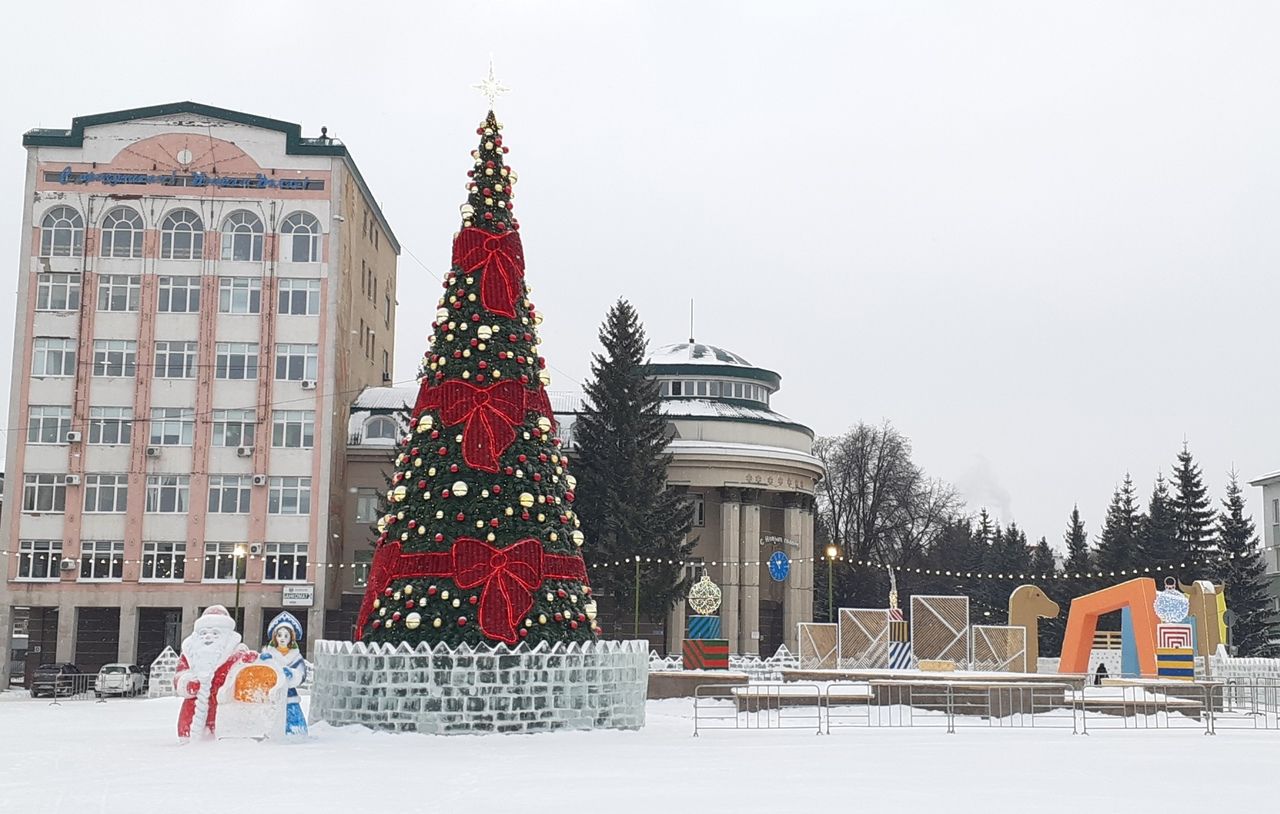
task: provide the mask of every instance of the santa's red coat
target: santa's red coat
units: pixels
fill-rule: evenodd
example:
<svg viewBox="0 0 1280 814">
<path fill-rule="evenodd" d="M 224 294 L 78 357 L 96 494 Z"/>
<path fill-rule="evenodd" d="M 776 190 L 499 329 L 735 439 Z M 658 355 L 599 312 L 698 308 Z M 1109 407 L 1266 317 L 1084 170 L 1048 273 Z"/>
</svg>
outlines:
<svg viewBox="0 0 1280 814">
<path fill-rule="evenodd" d="M 224 684 L 231 669 L 235 664 L 254 662 L 257 658 L 258 654 L 240 645 L 232 654 L 212 675 L 205 728 L 210 735 L 214 734 L 217 708 L 217 694 Z M 195 713 L 197 698 L 193 697 L 186 697 L 189 691 L 186 685 L 197 680 L 191 672 L 186 656 L 182 655 L 176 669 L 174 682 L 177 695 L 184 698 L 180 711 L 178 722 L 178 736 L 183 739 L 189 738 Z"/>
</svg>

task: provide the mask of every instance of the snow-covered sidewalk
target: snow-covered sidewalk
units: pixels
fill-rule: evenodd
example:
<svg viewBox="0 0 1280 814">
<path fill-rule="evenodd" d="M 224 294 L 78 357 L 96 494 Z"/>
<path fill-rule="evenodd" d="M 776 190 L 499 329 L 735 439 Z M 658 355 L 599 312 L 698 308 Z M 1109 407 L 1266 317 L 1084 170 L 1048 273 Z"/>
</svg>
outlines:
<svg viewBox="0 0 1280 814">
<path fill-rule="evenodd" d="M 950 736 L 936 729 L 842 729 L 822 737 L 806 731 L 721 731 L 692 738 L 692 701 L 683 699 L 648 702 L 648 725 L 640 732 L 558 733 L 544 735 L 437 738 L 315 726 L 310 740 L 299 743 L 218 742 L 178 746 L 174 732 L 178 702 L 174 699 L 67 702 L 57 706 L 7 696 L 0 705 L 0 810 L 27 813 L 55 812 L 208 812 L 294 810 L 314 813 L 375 811 L 528 812 L 531 807 L 653 814 L 655 810 L 726 812 L 859 811 L 1038 812 L 1164 812 L 1172 799 L 1180 810 L 1214 813 L 1265 809 L 1275 793 L 1271 769 L 1280 744 L 1278 732 L 1227 732 L 1211 738 L 1193 730 L 1104 731 L 1085 737 L 1061 730 L 971 728 Z"/>
</svg>

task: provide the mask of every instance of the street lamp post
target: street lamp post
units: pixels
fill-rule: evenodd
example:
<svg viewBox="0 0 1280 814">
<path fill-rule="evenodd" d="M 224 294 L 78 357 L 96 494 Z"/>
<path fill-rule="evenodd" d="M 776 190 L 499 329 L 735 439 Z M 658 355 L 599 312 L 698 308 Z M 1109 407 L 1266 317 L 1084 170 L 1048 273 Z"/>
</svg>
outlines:
<svg viewBox="0 0 1280 814">
<path fill-rule="evenodd" d="M 833 597 L 833 565 L 835 558 L 839 555 L 839 550 L 834 544 L 828 546 L 825 551 L 828 564 L 828 622 L 834 622 Z"/>
<path fill-rule="evenodd" d="M 241 628 L 241 634 L 244 635 L 243 625 L 241 621 L 241 612 L 240 601 L 241 585 L 243 578 L 244 559 L 246 554 L 246 550 L 244 544 L 237 544 L 234 549 L 234 557 L 233 564 L 235 569 L 236 581 L 235 608 L 235 620 L 238 627 Z"/>
</svg>

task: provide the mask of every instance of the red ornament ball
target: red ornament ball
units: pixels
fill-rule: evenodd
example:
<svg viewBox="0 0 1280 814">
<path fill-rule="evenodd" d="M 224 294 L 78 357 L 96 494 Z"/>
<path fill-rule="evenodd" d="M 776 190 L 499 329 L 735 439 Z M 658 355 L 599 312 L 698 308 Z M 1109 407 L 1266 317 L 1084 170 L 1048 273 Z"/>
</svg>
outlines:
<svg viewBox="0 0 1280 814">
<path fill-rule="evenodd" d="M 467 621 L 467 617 L 463 616 L 459 616 L 457 624 L 461 627 L 466 625 Z"/>
</svg>

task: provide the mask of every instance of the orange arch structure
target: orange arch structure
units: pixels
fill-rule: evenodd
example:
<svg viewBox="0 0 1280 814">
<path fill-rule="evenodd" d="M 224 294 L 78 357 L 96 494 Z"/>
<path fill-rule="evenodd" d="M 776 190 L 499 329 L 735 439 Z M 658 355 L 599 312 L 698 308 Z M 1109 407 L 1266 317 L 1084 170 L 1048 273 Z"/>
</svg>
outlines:
<svg viewBox="0 0 1280 814">
<path fill-rule="evenodd" d="M 1071 602 L 1061 654 L 1059 669 L 1061 673 L 1087 673 L 1098 617 L 1103 614 L 1126 608 L 1130 608 L 1139 668 L 1142 676 L 1155 676 L 1157 672 L 1155 655 L 1157 619 L 1154 610 L 1156 583 L 1152 578 L 1137 578 L 1076 598 Z"/>
</svg>

